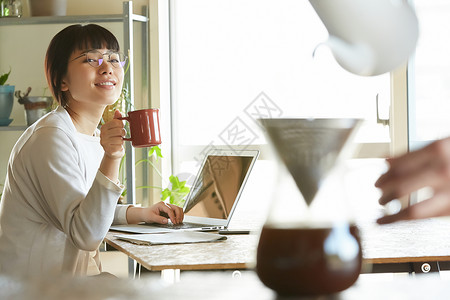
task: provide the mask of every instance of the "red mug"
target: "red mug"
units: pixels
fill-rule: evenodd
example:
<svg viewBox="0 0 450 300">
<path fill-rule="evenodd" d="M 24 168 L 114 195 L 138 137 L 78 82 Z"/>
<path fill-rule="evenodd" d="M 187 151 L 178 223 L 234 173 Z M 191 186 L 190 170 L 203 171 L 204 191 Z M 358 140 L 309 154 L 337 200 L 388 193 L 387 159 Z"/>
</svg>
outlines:
<svg viewBox="0 0 450 300">
<path fill-rule="evenodd" d="M 123 138 L 127 141 L 131 141 L 133 147 L 139 148 L 155 146 L 161 144 L 160 128 L 159 121 L 159 109 L 142 109 L 128 112 L 128 116 L 119 118 L 117 119 L 129 121 L 130 127 L 130 138 Z"/>
</svg>

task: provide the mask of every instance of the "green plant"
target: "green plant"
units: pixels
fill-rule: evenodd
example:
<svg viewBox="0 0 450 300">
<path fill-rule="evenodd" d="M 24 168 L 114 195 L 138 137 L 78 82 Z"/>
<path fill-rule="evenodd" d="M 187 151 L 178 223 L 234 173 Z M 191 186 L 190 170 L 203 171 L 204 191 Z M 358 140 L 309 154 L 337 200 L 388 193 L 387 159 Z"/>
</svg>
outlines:
<svg viewBox="0 0 450 300">
<path fill-rule="evenodd" d="M 0 76 L 0 85 L 5 85 L 6 82 L 11 72 L 11 67 L 9 71 L 10 72 L 5 73 Z"/>
<path fill-rule="evenodd" d="M 165 201 L 167 199 L 170 204 L 171 204 L 183 207 L 185 199 L 184 198 L 189 194 L 190 188 L 185 185 L 187 181 L 180 181 L 178 177 L 170 174 L 169 179 L 170 185 L 164 189 L 158 186 L 140 186 L 135 188 L 140 189 L 157 189 L 161 190 L 161 200 Z M 154 146 L 149 149 L 146 158 L 139 160 L 135 162 L 135 166 L 140 164 L 145 163 L 151 166 L 162 179 L 164 179 L 159 169 L 152 160 L 154 159 L 156 163 L 156 161 L 161 158 L 163 158 L 159 146 Z M 120 167 L 122 175 L 123 173 L 123 167 L 125 160 L 125 155 L 122 159 Z M 122 196 L 126 196 L 127 190 L 125 189 L 122 194 Z M 127 182 L 124 175 L 121 182 Z"/>
<path fill-rule="evenodd" d="M 169 175 L 170 186 L 162 190 L 161 195 L 161 200 L 169 199 L 169 203 L 179 206 L 183 206 L 185 201 L 184 197 L 186 197 L 190 191 L 190 188 L 185 186 L 186 181 L 180 181 L 178 177 L 179 176 Z M 159 146 L 154 146 L 150 148 L 148 154 L 148 158 L 137 162 L 145 162 L 150 164 L 157 172 L 162 178 L 161 172 L 157 168 L 152 162 L 149 158 L 155 155 L 156 159 L 163 158 Z"/>
<path fill-rule="evenodd" d="M 170 188 L 167 188 L 162 191 L 161 195 L 161 199 L 164 200 L 168 198 L 169 198 L 169 203 L 182 207 L 184 206 L 185 201 L 184 197 L 185 197 L 189 194 L 190 190 L 190 188 L 185 186 L 186 182 L 187 181 L 179 181 L 179 177 L 172 175 L 170 175 L 169 180 L 171 184 Z"/>
</svg>

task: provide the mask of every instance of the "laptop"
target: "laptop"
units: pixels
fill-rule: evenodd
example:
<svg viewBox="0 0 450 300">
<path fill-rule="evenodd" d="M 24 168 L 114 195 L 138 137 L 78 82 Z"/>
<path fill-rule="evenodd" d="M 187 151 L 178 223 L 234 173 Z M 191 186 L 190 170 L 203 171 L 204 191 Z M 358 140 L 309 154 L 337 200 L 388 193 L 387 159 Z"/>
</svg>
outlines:
<svg viewBox="0 0 450 300">
<path fill-rule="evenodd" d="M 230 222 L 250 173 L 259 155 L 259 150 L 243 150 L 235 151 L 219 149 L 215 149 L 208 152 L 204 158 L 200 168 L 185 202 L 183 209 L 185 215 L 183 223 L 175 225 L 169 221 L 169 224 L 156 224 L 114 225 L 109 229 L 113 230 L 136 233 L 161 233 L 176 230 L 212 231 L 226 229 Z"/>
</svg>

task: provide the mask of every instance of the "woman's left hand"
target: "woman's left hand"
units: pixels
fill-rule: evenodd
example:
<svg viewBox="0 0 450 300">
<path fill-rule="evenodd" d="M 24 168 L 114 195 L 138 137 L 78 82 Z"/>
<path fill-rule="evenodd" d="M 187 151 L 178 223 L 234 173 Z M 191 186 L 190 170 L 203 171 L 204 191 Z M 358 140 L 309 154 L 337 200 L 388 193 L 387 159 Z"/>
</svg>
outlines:
<svg viewBox="0 0 450 300">
<path fill-rule="evenodd" d="M 149 223 L 153 222 L 156 223 L 164 224 L 168 223 L 169 218 L 173 224 L 177 224 L 182 223 L 184 217 L 184 213 L 182 208 L 178 206 L 170 204 L 161 201 L 148 208 L 149 209 L 148 214 L 149 220 L 145 221 Z"/>
</svg>

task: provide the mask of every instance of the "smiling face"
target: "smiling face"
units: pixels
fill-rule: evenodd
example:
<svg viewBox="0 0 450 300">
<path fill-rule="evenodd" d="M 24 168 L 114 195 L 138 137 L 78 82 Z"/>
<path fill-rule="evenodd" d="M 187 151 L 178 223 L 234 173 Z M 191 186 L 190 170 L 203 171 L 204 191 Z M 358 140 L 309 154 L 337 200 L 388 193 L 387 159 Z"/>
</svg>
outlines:
<svg viewBox="0 0 450 300">
<path fill-rule="evenodd" d="M 61 106 L 66 107 L 69 101 L 82 103 L 101 104 L 103 105 L 113 103 L 119 98 L 122 85 L 124 69 L 120 68 L 115 68 L 105 61 L 97 68 L 92 66 L 87 63 L 84 53 L 89 50 L 97 50 L 104 54 L 108 50 L 119 52 L 120 50 L 119 44 L 116 38 L 110 31 L 105 28 L 95 24 L 75 24 L 67 27 L 57 33 L 51 41 L 47 50 L 45 61 L 45 68 L 47 81 L 49 85 L 50 90 Z M 102 59 L 109 60 L 106 54 Z"/>
<path fill-rule="evenodd" d="M 92 49 L 85 50 L 75 50 L 70 57 L 66 75 L 62 78 L 61 91 L 65 92 L 69 107 L 75 100 L 78 105 L 96 105 L 104 106 L 112 104 L 119 98 L 122 87 L 124 75 L 124 71 L 122 67 L 115 67 L 106 59 L 99 67 L 93 67 L 83 54 Z M 94 49 L 102 53 L 107 53 L 110 49 L 103 48 L 101 49 Z"/>
</svg>

